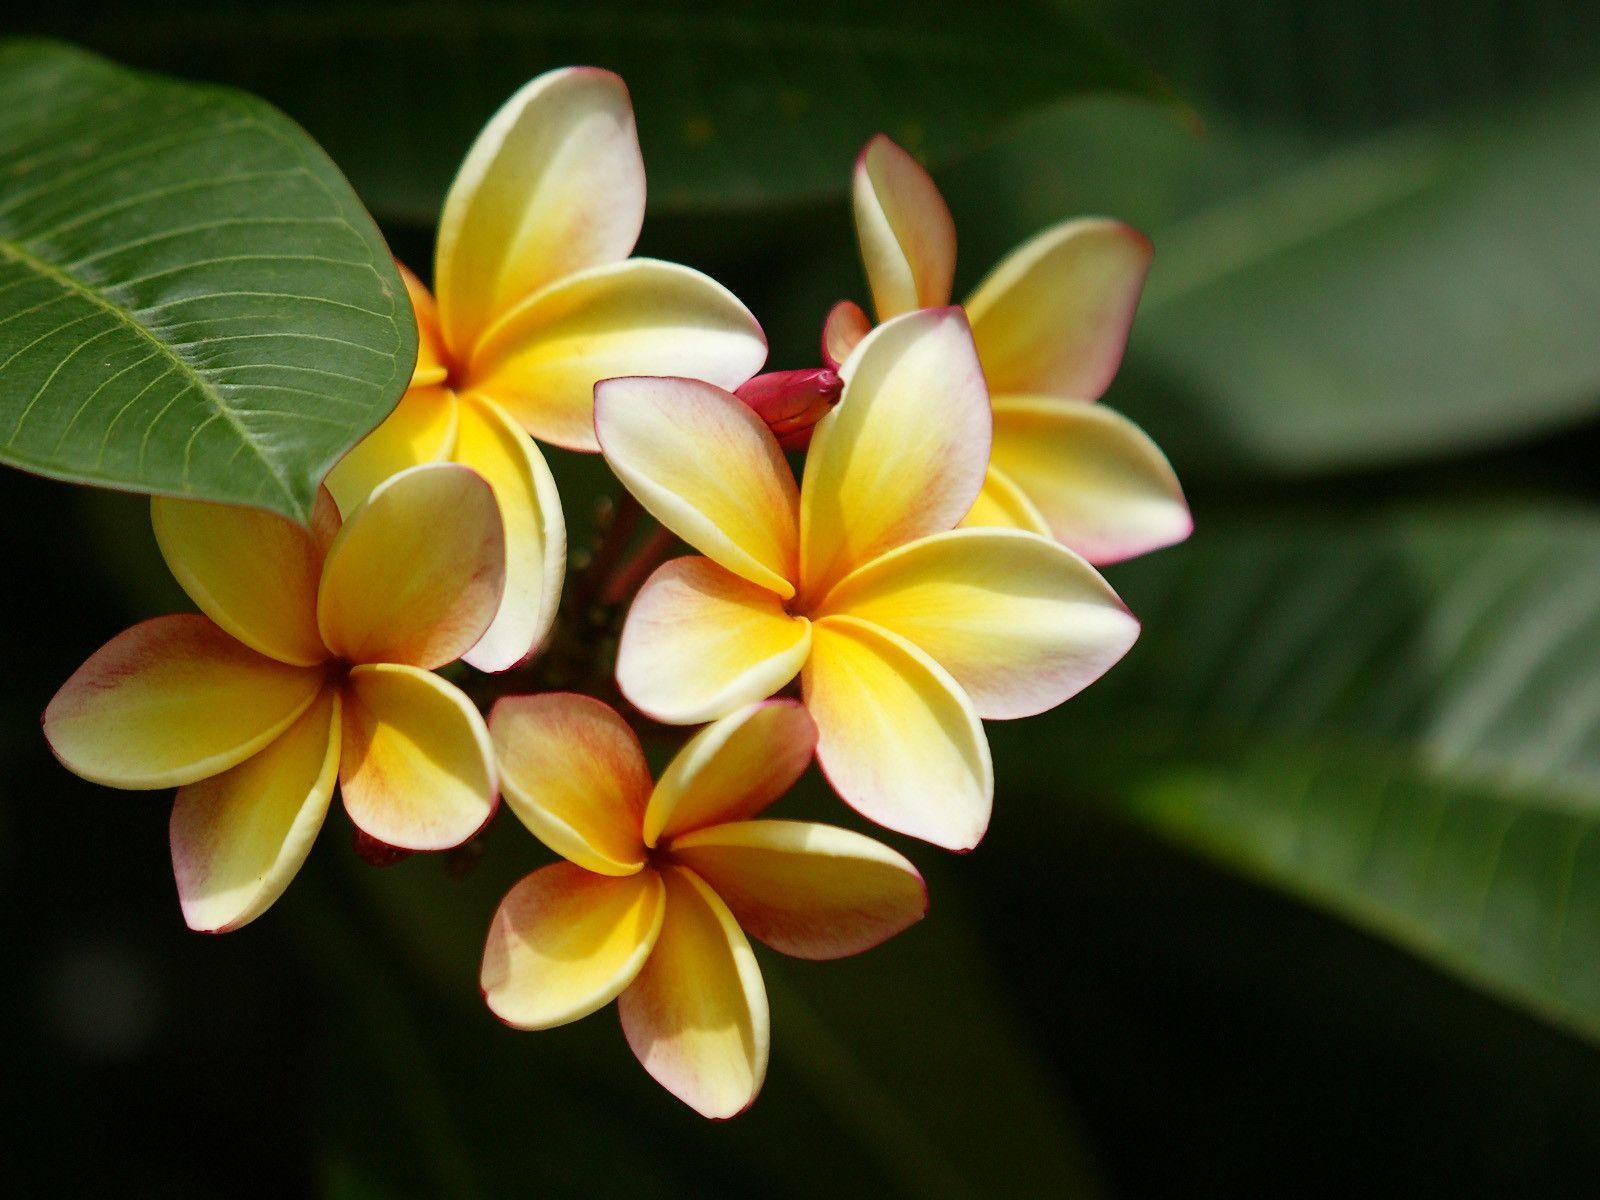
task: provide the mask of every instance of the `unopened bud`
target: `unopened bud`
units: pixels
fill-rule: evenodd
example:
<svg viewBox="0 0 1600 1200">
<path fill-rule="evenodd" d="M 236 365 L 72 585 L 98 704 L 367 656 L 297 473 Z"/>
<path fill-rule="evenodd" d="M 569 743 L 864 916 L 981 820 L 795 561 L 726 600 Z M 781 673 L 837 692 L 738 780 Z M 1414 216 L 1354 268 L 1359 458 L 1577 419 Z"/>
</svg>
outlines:
<svg viewBox="0 0 1600 1200">
<path fill-rule="evenodd" d="M 814 425 L 838 403 L 842 389 L 842 380 L 833 370 L 826 368 L 771 372 L 754 377 L 736 389 L 735 394 L 765 422 L 785 450 L 803 450 L 809 444 Z"/>
<path fill-rule="evenodd" d="M 411 856 L 415 852 L 390 845 L 372 836 L 357 827 L 353 832 L 353 847 L 357 855 L 369 865 L 379 867 L 391 866 Z"/>
</svg>

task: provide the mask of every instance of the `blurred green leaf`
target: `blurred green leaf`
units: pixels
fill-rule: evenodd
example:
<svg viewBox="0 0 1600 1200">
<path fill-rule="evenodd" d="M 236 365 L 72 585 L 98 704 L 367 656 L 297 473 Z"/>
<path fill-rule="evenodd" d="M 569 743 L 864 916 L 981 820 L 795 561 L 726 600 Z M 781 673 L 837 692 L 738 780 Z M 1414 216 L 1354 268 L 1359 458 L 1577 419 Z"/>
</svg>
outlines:
<svg viewBox="0 0 1600 1200">
<path fill-rule="evenodd" d="M 179 84 L 119 69 L 91 55 L 44 42 L 0 44 L 0 284 L 6 315 L 0 319 L 0 461 L 72 481 L 254 505 L 304 519 L 327 468 L 390 411 L 406 384 L 415 350 L 415 330 L 398 276 L 379 234 L 336 169 L 299 129 L 265 104 L 232 91 Z"/>
<path fill-rule="evenodd" d="M 1585 1038 L 1600 1036 L 1600 649 L 1600 519 L 1588 512 L 1514 506 L 1473 510 L 1406 509 L 1330 520 L 1204 521 L 1194 543 L 1129 567 L 1120 579 L 1147 632 L 1131 656 L 1105 680 L 1052 718 L 993 731 L 1003 788 L 1058 794 L 1062 782 L 1162 835 L 1332 911 Z"/>
<path fill-rule="evenodd" d="M 773 1012 L 773 1058 L 767 1086 L 753 1108 L 726 1126 L 705 1122 L 662 1091 L 632 1059 L 610 1008 L 569 1027 L 538 1033 L 513 1032 L 496 1023 L 479 1001 L 476 980 L 487 921 L 505 890 L 547 856 L 507 812 L 501 814 L 481 848 L 483 855 L 465 874 L 445 856 L 426 856 L 380 872 L 354 863 L 362 913 L 340 918 L 324 896 L 300 915 L 313 950 L 346 977 L 384 959 L 404 963 L 404 973 L 384 980 L 342 980 L 354 1030 L 336 1075 L 330 1168 L 353 1197 L 403 1186 L 407 1175 L 452 1182 L 463 1194 L 500 1195 L 519 1181 L 559 1195 L 634 1195 L 647 1174 L 654 1194 L 889 1195 L 946 1198 L 1015 1194 L 1092 1197 L 1100 1194 L 1075 1110 L 1020 1033 L 1015 1012 L 965 914 L 959 878 L 933 876 L 934 911 L 926 921 L 867 955 L 835 963 L 793 962 L 758 948 Z M 372 1091 L 375 1065 L 387 1063 L 383 1105 L 355 1103 Z M 405 1145 L 403 1162 L 370 1161 L 373 1146 Z"/>
<path fill-rule="evenodd" d="M 226 0 L 201 7 L 175 0 L 87 0 L 34 10 L 27 27 L 72 37 L 143 65 L 233 84 L 269 98 L 308 126 L 352 178 L 366 201 L 385 218 L 432 225 L 453 172 L 485 119 L 523 82 L 549 68 L 583 63 L 616 69 L 633 89 L 655 210 L 714 209 L 780 204 L 846 192 L 852 157 L 871 134 L 883 130 L 937 162 L 969 148 L 1011 115 L 1067 94 L 1112 90 L 1172 101 L 1163 84 L 1070 10 L 1043 0 L 994 7 L 912 0 L 830 0 L 800 6 L 780 0 L 598 0 L 580 6 L 556 0 L 375 5 L 354 0 Z"/>
</svg>

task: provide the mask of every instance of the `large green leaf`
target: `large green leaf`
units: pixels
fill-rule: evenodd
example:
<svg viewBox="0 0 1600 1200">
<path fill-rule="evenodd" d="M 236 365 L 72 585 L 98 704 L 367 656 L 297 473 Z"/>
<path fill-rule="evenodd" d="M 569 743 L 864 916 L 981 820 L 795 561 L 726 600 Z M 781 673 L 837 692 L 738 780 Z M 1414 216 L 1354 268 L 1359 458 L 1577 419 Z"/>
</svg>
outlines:
<svg viewBox="0 0 1600 1200">
<path fill-rule="evenodd" d="M 1010 114 L 1085 89 L 1168 96 L 1161 84 L 1081 19 L 1045 0 L 990 7 L 924 0 L 834 1 L 799 5 L 779 0 L 524 0 L 409 4 L 382 9 L 354 0 L 230 0 L 198 6 L 178 0 L 92 0 L 35 10 L 26 20 L 32 28 L 63 33 L 145 65 L 230 83 L 266 96 L 305 124 L 332 152 L 372 207 L 385 217 L 432 224 L 454 169 L 485 118 L 524 81 L 549 68 L 582 62 L 618 70 L 633 89 L 655 209 L 724 209 L 844 194 L 853 155 L 870 134 L 884 130 L 935 160 L 969 147 Z"/>
<path fill-rule="evenodd" d="M 390 411 L 405 387 L 415 352 L 415 328 L 402 286 L 381 237 L 336 169 L 303 132 L 266 104 L 231 91 L 175 83 L 117 68 L 89 54 L 46 43 L 0 44 L 0 460 L 39 473 L 81 482 L 259 506 L 304 519 L 327 468 Z"/>
<path fill-rule="evenodd" d="M 1600 647 L 1600 516 L 1519 506 L 1467 511 L 1419 509 L 1330 521 L 1293 516 L 1255 523 L 1204 522 L 1194 543 L 1128 569 L 1123 588 L 1147 631 L 1128 660 L 1086 695 L 1045 721 L 995 729 L 996 756 L 1009 794 L 1060 792 L 1060 781 L 1169 837 L 1336 912 L 1505 997 L 1592 1039 L 1600 1039 Z"/>
</svg>

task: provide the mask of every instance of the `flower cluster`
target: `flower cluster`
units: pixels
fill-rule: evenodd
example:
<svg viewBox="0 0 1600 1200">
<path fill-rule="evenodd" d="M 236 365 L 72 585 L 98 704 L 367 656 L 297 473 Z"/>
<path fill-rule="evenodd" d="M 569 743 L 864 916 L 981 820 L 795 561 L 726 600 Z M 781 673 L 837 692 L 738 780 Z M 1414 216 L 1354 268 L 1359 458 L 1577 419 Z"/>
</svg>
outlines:
<svg viewBox="0 0 1600 1200">
<path fill-rule="evenodd" d="M 405 271 L 421 345 L 411 385 L 391 415 L 332 471 L 309 529 L 268 514 L 167 497 L 152 502 L 153 528 L 169 566 L 200 612 L 152 619 L 113 639 L 68 680 L 44 713 L 45 736 L 68 769 L 110 787 L 178 789 L 171 820 L 171 854 L 184 916 L 195 930 L 230 931 L 263 914 L 303 864 L 335 794 L 368 846 L 418 852 L 458 846 L 483 830 L 500 800 L 560 859 L 512 888 L 492 919 L 480 979 L 488 1007 L 510 1026 L 535 1030 L 573 1021 L 616 999 L 628 1044 L 655 1079 L 703 1115 L 729 1117 L 755 1099 L 768 1061 L 767 1002 L 749 936 L 792 956 L 825 959 L 864 951 L 919 920 L 928 904 L 921 876 L 903 855 L 856 831 L 764 816 L 816 760 L 835 793 L 870 822 L 953 851 L 975 847 L 989 823 L 994 783 L 983 721 L 1026 717 L 1057 706 L 1106 672 L 1133 644 L 1139 626 L 1095 568 L 1184 538 L 1190 519 L 1170 466 L 1142 431 L 1095 401 L 1116 373 L 1151 251 L 1145 238 L 1112 220 L 1073 220 L 1041 234 L 1001 262 L 963 307 L 950 305 L 956 241 L 949 211 L 922 167 L 885 137 L 870 142 L 855 166 L 853 213 L 877 319 L 845 300 L 824 321 L 821 365 L 761 375 L 768 346 L 752 314 L 720 284 L 687 267 L 630 256 L 644 218 L 645 178 L 627 89 L 608 71 L 569 68 L 534 79 L 489 122 L 463 163 L 441 213 L 432 293 Z M 564 607 L 567 544 L 560 497 L 537 441 L 602 456 L 625 490 L 624 510 L 661 526 L 626 557 L 636 523 L 620 519 Z M 557 648 L 615 701 L 541 687 Z M 489 676 L 473 693 L 498 697 L 486 722 L 468 693 L 436 673 L 459 660 Z M 698 725 L 653 782 L 639 735 L 670 745 Z M 593 608 L 620 616 L 614 663 Z"/>
</svg>

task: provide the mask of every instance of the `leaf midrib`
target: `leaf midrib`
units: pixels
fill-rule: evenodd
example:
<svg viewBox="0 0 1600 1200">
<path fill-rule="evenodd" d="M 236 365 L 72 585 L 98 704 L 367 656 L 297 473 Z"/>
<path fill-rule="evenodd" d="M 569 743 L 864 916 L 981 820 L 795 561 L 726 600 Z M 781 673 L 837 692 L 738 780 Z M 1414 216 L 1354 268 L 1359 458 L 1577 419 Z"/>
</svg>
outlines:
<svg viewBox="0 0 1600 1200">
<path fill-rule="evenodd" d="M 68 272 L 26 250 L 22 244 L 10 238 L 0 237 L 0 254 L 77 295 L 108 314 L 151 346 L 183 376 L 215 409 L 245 447 L 254 455 L 277 486 L 280 496 L 300 519 L 305 518 L 304 506 L 289 485 L 280 468 L 268 458 L 204 374 L 178 351 L 161 340 L 140 321 L 135 310 L 114 301 Z M 39 397 L 37 393 L 17 418 L 18 431 Z"/>
</svg>

